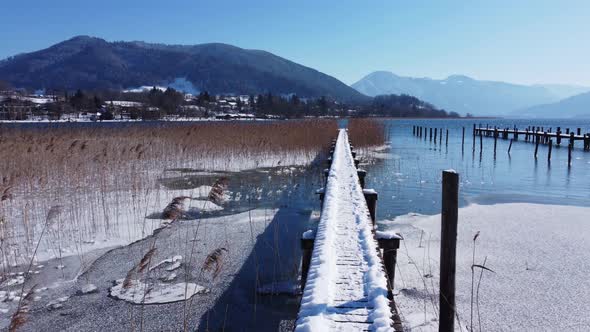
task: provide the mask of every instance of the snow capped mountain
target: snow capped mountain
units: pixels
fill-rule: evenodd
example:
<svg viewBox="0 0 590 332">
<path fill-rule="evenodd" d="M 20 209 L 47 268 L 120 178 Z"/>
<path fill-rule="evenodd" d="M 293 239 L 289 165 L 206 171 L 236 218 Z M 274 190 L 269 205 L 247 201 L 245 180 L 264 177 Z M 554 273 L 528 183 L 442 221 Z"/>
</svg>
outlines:
<svg viewBox="0 0 590 332">
<path fill-rule="evenodd" d="M 541 104 L 551 103 L 572 95 L 581 90 L 589 91 L 590 88 L 577 87 L 573 86 L 537 85 L 530 86 L 491 81 L 480 81 L 464 75 L 453 75 L 441 80 L 426 78 L 416 78 L 399 76 L 388 71 L 378 71 L 370 74 L 352 85 L 357 91 L 372 96 L 387 94 L 409 94 L 448 111 L 453 111 L 463 114 L 470 113 L 476 115 L 508 115 L 517 110 Z"/>
</svg>

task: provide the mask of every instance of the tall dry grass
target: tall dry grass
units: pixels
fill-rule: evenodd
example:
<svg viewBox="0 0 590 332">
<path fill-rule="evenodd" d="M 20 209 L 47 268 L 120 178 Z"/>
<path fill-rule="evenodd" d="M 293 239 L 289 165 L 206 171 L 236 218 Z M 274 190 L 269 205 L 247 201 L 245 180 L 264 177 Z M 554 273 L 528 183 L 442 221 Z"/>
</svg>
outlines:
<svg viewBox="0 0 590 332">
<path fill-rule="evenodd" d="M 84 246 L 96 240 L 96 234 L 119 236 L 122 230 L 127 230 L 130 239 L 134 231 L 128 220 L 143 220 L 153 206 L 166 193 L 157 180 L 166 169 L 187 168 L 214 171 L 236 170 L 259 167 L 307 163 L 315 158 L 336 135 L 337 125 L 336 120 L 299 120 L 276 122 L 224 122 L 145 124 L 106 126 L 52 126 L 33 128 L 0 126 L 0 258 L 2 275 L 6 276 L 13 266 L 25 263 L 33 256 L 34 245 L 42 233 L 45 217 L 52 207 L 60 205 L 62 212 L 57 221 L 47 230 L 41 254 L 52 257 L 75 253 L 83 256 Z M 142 233 L 151 231 L 147 225 Z"/>
<path fill-rule="evenodd" d="M 355 147 L 371 147 L 384 145 L 386 141 L 386 128 L 383 121 L 377 118 L 351 118 L 348 123 L 348 130 L 349 138 Z"/>
</svg>

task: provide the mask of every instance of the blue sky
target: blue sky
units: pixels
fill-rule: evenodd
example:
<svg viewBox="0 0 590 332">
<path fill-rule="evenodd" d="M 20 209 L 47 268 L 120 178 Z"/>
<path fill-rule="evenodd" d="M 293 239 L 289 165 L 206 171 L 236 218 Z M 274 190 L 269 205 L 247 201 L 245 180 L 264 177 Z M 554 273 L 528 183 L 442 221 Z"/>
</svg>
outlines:
<svg viewBox="0 0 590 332">
<path fill-rule="evenodd" d="M 187 44 L 210 42 L 223 42 L 246 48 L 263 49 L 334 76 L 348 84 L 375 70 L 388 70 L 401 75 L 440 78 L 453 74 L 465 74 L 479 79 L 500 80 L 518 83 L 562 83 L 590 85 L 590 0 L 452 1 L 354 0 L 242 1 L 215 0 L 211 1 L 189 0 L 184 1 L 118 0 L 85 1 L 81 0 L 24 0 L 14 1 L 0 0 L 0 58 L 40 49 L 76 35 L 91 35 L 110 40 L 142 40 L 152 42 Z"/>
</svg>

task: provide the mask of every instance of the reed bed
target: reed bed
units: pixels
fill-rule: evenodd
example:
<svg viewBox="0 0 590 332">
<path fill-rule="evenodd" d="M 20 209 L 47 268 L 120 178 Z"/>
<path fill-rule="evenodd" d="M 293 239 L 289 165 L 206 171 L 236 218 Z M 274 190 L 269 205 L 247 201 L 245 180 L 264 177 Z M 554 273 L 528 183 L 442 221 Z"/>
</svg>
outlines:
<svg viewBox="0 0 590 332">
<path fill-rule="evenodd" d="M 386 128 L 382 121 L 378 119 L 368 118 L 353 118 L 349 120 L 348 127 L 348 131 L 349 137 L 354 146 L 362 148 L 380 146 L 384 145 L 386 142 Z"/>
<path fill-rule="evenodd" d="M 251 168 L 308 164 L 329 145 L 330 140 L 336 136 L 337 124 L 335 120 L 299 120 L 276 122 L 227 122 L 146 124 L 95 126 L 0 127 L 0 252 L 2 282 L 13 266 L 22 265 L 32 258 L 34 244 L 39 238 L 48 213 L 52 208 L 59 207 L 60 213 L 47 231 L 43 244 L 36 255 L 38 259 L 60 258 L 64 255 L 76 254 L 82 257 L 85 252 L 102 241 L 102 246 L 124 244 L 149 234 L 160 222 L 146 221 L 145 216 L 157 210 L 162 211 L 174 195 L 159 185 L 158 180 L 167 169 L 196 169 L 206 171 L 237 171 Z"/>
</svg>

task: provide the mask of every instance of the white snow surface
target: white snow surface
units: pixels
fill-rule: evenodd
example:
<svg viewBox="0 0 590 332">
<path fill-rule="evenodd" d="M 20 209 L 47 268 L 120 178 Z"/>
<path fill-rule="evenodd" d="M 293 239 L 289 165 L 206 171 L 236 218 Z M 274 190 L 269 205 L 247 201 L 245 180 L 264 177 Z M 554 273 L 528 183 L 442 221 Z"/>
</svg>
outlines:
<svg viewBox="0 0 590 332">
<path fill-rule="evenodd" d="M 323 208 L 315 240 L 311 264 L 302 300 L 296 327 L 296 331 L 328 331 L 355 330 L 388 331 L 392 330 L 390 303 L 387 297 L 387 282 L 377 252 L 377 244 L 373 237 L 372 225 L 350 149 L 346 130 L 340 129 L 327 184 Z"/>
<path fill-rule="evenodd" d="M 456 330 L 471 331 L 471 271 L 474 235 L 480 232 L 476 242 L 475 264 L 482 265 L 487 256 L 485 265 L 495 273 L 484 270 L 477 302 L 477 285 L 482 269 L 475 268 L 473 331 L 590 331 L 590 280 L 587 275 L 590 270 L 590 222 L 590 207 L 583 207 L 518 203 L 489 205 L 470 205 L 459 210 L 456 268 L 456 299 L 460 324 L 456 322 Z M 404 331 L 438 331 L 438 302 L 441 215 L 426 216 L 413 213 L 380 223 L 383 228 L 400 232 L 403 236 L 398 253 L 394 292 L 394 298 L 404 325 Z"/>
<path fill-rule="evenodd" d="M 165 283 L 147 284 L 139 280 L 132 280 L 130 288 L 123 288 L 123 279 L 118 279 L 116 285 L 110 289 L 111 296 L 136 304 L 159 304 L 183 301 L 190 298 L 196 294 L 206 292 L 206 288 L 196 284 L 183 282 L 173 284 Z"/>
</svg>

